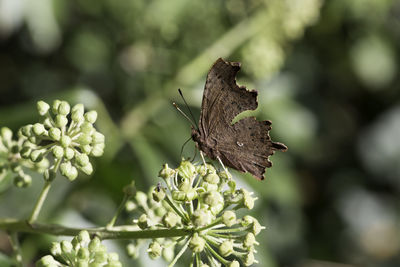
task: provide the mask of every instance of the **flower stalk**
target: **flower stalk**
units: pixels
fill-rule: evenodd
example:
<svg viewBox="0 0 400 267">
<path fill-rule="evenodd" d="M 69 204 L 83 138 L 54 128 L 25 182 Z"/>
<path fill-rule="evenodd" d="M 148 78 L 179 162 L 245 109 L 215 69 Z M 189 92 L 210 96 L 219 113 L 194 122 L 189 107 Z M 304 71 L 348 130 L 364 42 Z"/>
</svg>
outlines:
<svg viewBox="0 0 400 267">
<path fill-rule="evenodd" d="M 52 180 L 51 182 L 49 179 L 47 182 L 46 180 L 42 189 L 38 199 L 36 203 L 28 220 L 29 223 L 32 223 L 36 221 L 38 217 L 42 207 L 50 189 Z"/>
</svg>

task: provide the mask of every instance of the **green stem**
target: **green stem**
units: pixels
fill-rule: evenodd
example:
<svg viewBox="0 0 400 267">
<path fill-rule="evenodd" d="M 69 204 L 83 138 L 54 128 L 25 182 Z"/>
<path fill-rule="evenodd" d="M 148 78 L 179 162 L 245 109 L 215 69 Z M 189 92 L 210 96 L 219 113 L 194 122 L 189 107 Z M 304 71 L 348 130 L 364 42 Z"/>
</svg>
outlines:
<svg viewBox="0 0 400 267">
<path fill-rule="evenodd" d="M 178 259 L 180 258 L 187 248 L 189 244 L 190 240 L 190 238 L 188 238 L 186 242 L 179 252 L 168 266 L 169 267 L 170 267 L 174 266 Z"/>
<path fill-rule="evenodd" d="M 200 253 L 196 253 L 196 266 L 200 266 L 201 265 L 200 260 Z"/>
<path fill-rule="evenodd" d="M 120 204 L 117 210 L 111 220 L 106 226 L 108 228 L 112 228 L 114 225 L 119 215 L 122 211 L 124 209 L 125 205 L 129 198 L 130 197 L 126 194 L 125 194 L 123 199 Z"/>
<path fill-rule="evenodd" d="M 196 265 L 194 265 L 196 257 L 197 254 L 195 253 L 193 253 L 192 256 L 189 267 L 193 267 Z M 196 266 L 198 266 L 197 264 Z"/>
<path fill-rule="evenodd" d="M 90 235 L 95 235 L 102 239 L 151 239 L 171 237 L 178 237 L 191 235 L 194 231 L 182 228 L 180 229 L 175 229 L 141 230 L 137 226 L 127 225 L 116 226 L 111 229 L 107 229 L 107 227 L 87 228 L 73 228 L 55 224 L 30 223 L 24 220 L 8 219 L 0 219 L 0 229 L 13 232 L 20 232 L 42 234 L 46 234 L 58 236 L 77 236 L 81 230 L 87 230 Z"/>
<path fill-rule="evenodd" d="M 230 239 L 238 239 L 236 240 L 242 239 L 244 235 L 236 235 L 224 234 L 220 234 L 208 231 L 207 234 L 207 235 L 219 238 Z"/>
<path fill-rule="evenodd" d="M 9 235 L 10 240 L 13 250 L 13 256 L 15 261 L 16 267 L 22 267 L 23 265 L 22 260 L 22 256 L 18 238 L 18 233 L 16 232 L 10 232 Z"/>
<path fill-rule="evenodd" d="M 222 264 L 227 265 L 229 264 L 229 261 L 228 261 L 224 258 L 218 253 L 206 242 L 205 244 L 208 250 L 212 253 L 214 257 L 218 259 Z"/>
<path fill-rule="evenodd" d="M 39 197 L 36 203 L 28 220 L 29 223 L 33 223 L 37 218 L 39 214 L 51 186 L 51 181 L 45 181 L 45 182 Z"/>
<path fill-rule="evenodd" d="M 205 226 L 201 228 L 196 229 L 197 232 L 200 232 L 213 227 L 219 224 L 221 224 L 219 223 L 223 220 L 222 219 L 220 216 L 219 218 L 217 218 L 214 222 L 209 225 Z M 223 225 L 221 226 L 226 226 L 224 225 Z"/>
<path fill-rule="evenodd" d="M 29 223 L 33 223 L 37 218 L 39 214 L 45 200 L 50 189 L 52 180 L 46 180 L 43 187 L 38 199 L 32 211 L 31 215 L 28 220 Z M 54 172 L 57 173 L 59 167 L 63 159 L 63 157 L 62 157 L 58 159 L 57 158 L 54 167 Z"/>
<path fill-rule="evenodd" d="M 209 232 L 216 233 L 235 233 L 249 230 L 251 228 L 251 224 L 250 226 L 245 226 L 236 228 L 222 229 L 213 229 L 209 230 Z"/>
<path fill-rule="evenodd" d="M 189 222 L 189 218 L 182 213 L 175 205 L 171 200 L 168 195 L 165 198 L 165 200 L 172 209 L 187 223 Z"/>
</svg>

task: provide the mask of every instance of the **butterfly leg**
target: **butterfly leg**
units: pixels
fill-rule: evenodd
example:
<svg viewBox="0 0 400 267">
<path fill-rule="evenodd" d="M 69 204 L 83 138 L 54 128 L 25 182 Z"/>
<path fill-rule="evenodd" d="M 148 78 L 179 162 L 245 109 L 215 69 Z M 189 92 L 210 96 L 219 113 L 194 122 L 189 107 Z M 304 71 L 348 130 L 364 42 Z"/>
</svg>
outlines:
<svg viewBox="0 0 400 267">
<path fill-rule="evenodd" d="M 223 168 L 226 174 L 228 174 L 228 170 L 227 169 L 224 165 L 222 161 L 219 156 L 217 158 L 219 162 Z"/>
<path fill-rule="evenodd" d="M 199 151 L 200 153 L 200 155 L 202 159 L 204 166 L 206 166 L 207 169 L 207 164 L 206 164 L 204 156 L 201 150 Z"/>
</svg>

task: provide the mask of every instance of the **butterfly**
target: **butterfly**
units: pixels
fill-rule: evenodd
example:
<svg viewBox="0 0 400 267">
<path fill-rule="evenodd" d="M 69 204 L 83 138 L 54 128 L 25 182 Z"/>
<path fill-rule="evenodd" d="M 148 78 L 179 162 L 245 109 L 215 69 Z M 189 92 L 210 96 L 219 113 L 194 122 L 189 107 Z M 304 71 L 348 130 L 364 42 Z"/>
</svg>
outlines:
<svg viewBox="0 0 400 267">
<path fill-rule="evenodd" d="M 191 136 L 197 147 L 211 159 L 219 159 L 225 165 L 242 172 L 249 172 L 255 177 L 260 180 L 264 179 L 265 168 L 273 166 L 268 157 L 276 151 L 286 151 L 287 147 L 281 143 L 272 141 L 269 135 L 271 128 L 271 121 L 267 120 L 263 121 L 259 121 L 254 117 L 246 117 L 233 124 L 232 121 L 237 115 L 246 110 L 254 110 L 258 107 L 256 90 L 248 91 L 246 87 L 237 85 L 236 80 L 236 75 L 240 68 L 240 62 L 228 62 L 220 58 L 213 64 L 208 74 L 203 95 L 200 118 L 198 128 L 192 127 Z"/>
</svg>

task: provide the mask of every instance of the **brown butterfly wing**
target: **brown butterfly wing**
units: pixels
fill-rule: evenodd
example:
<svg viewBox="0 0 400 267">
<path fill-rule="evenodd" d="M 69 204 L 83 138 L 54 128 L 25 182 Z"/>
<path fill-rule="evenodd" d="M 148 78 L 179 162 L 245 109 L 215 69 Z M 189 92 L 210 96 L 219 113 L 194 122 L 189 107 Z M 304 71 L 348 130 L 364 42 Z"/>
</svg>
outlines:
<svg viewBox="0 0 400 267">
<path fill-rule="evenodd" d="M 271 128 L 271 121 L 257 121 L 255 117 L 247 117 L 230 126 L 225 130 L 226 134 L 223 134 L 224 137 L 218 139 L 216 148 L 219 152 L 220 158 L 226 165 L 243 172 L 248 172 L 260 180 L 264 179 L 263 175 L 266 168 L 271 167 L 272 164 L 269 159 L 269 156 L 273 154 L 277 150 L 285 151 L 287 149 L 285 145 L 276 142 L 272 142 L 268 132 Z"/>
<path fill-rule="evenodd" d="M 236 83 L 235 75 L 240 69 L 240 63 L 236 62 L 226 62 L 220 58 L 213 65 L 208 74 L 204 90 L 201 111 L 199 127 L 206 138 L 209 134 L 215 132 L 216 128 L 224 130 L 238 114 L 246 110 L 253 110 L 257 108 L 257 91 L 247 91 L 245 87 L 239 87 Z"/>
<path fill-rule="evenodd" d="M 245 118 L 232 125 L 232 120 L 240 113 L 246 110 L 253 110 L 257 108 L 257 90 L 249 91 L 244 87 L 239 87 L 236 83 L 235 75 L 240 69 L 240 63 L 232 62 L 226 62 L 219 58 L 214 64 L 208 74 L 203 97 L 199 127 L 199 132 L 200 138 L 197 140 L 199 148 L 211 158 L 219 157 L 225 165 L 243 172 L 249 172 L 259 179 L 263 179 L 263 175 L 266 167 L 270 167 L 271 163 L 268 158 L 276 150 L 287 150 L 286 146 L 279 143 L 272 142 L 269 135 L 271 121 L 258 121 L 253 117 Z"/>
</svg>

